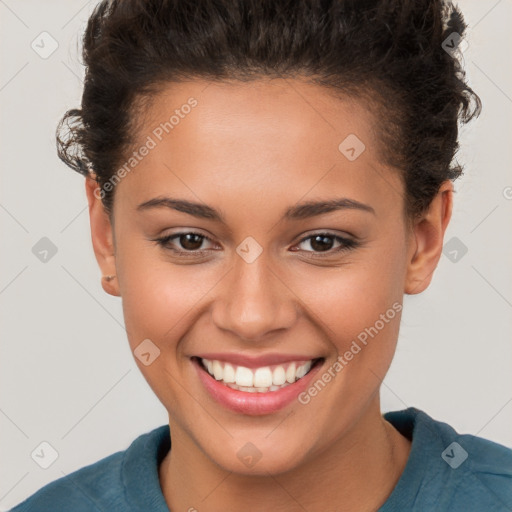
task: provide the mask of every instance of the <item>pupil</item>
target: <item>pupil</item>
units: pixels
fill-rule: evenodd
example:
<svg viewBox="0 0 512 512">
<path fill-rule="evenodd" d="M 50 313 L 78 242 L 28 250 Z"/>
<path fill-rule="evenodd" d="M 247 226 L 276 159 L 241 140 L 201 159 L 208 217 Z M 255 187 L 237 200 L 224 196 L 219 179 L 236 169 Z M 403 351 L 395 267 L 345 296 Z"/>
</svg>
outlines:
<svg viewBox="0 0 512 512">
<path fill-rule="evenodd" d="M 181 245 L 186 249 L 191 250 L 196 250 L 201 246 L 202 240 L 200 239 L 202 239 L 201 235 L 199 235 L 192 233 L 188 233 L 190 234 L 181 235 L 180 240 Z"/>
<path fill-rule="evenodd" d="M 315 235 L 311 240 L 311 245 L 313 249 L 322 251 L 323 250 L 328 250 L 332 248 L 333 242 L 332 237 L 320 235 Z"/>
</svg>

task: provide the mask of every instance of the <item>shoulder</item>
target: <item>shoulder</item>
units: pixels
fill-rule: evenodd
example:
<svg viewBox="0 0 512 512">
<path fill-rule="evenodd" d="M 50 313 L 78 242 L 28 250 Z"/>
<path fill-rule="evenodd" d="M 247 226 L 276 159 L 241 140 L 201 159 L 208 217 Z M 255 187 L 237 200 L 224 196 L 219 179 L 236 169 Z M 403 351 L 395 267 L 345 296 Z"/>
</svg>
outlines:
<svg viewBox="0 0 512 512">
<path fill-rule="evenodd" d="M 434 419 L 424 412 L 413 407 L 402 411 L 397 411 L 385 414 L 385 418 L 406 436 L 412 438 L 411 454 L 404 473 L 413 472 L 422 477 L 416 479 L 417 487 L 416 503 L 423 502 L 442 510 L 486 510 L 486 512 L 512 510 L 512 449 L 484 438 L 469 434 L 461 434 L 448 424 Z"/>
<path fill-rule="evenodd" d="M 445 463 L 448 476 L 447 481 L 457 485 L 457 495 L 462 496 L 467 503 L 473 503 L 481 507 L 485 506 L 485 510 L 512 510 L 512 449 L 484 438 L 469 434 L 460 434 L 451 427 L 445 423 L 432 420 L 433 424 L 439 433 L 440 438 L 444 441 L 444 448 L 440 455 L 441 459 Z"/>
<path fill-rule="evenodd" d="M 121 451 L 116 453 L 49 483 L 17 506 L 13 508 L 11 512 L 30 512 L 35 511 L 42 512 L 60 510 L 72 510 L 78 512 L 105 510 L 118 510 L 120 483 L 121 468 L 125 452 Z"/>
<path fill-rule="evenodd" d="M 169 431 L 168 426 L 164 425 L 150 432 L 137 437 L 126 450 L 117 452 L 50 483 L 13 508 L 10 512 L 48 512 L 58 510 L 67 510 L 75 512 L 104 511 L 114 512 L 131 510 L 130 501 L 126 496 L 127 486 L 127 479 L 136 478 L 133 474 L 135 461 L 139 461 L 142 465 L 153 466 L 153 477 L 157 471 L 157 460 L 158 450 L 162 448 L 162 443 Z"/>
<path fill-rule="evenodd" d="M 437 437 L 445 448 L 440 456 L 445 463 L 453 469 L 460 467 L 475 473 L 485 473 L 501 475 L 512 479 L 512 449 L 503 445 L 475 435 L 458 433 L 454 428 L 447 423 L 435 420 L 422 411 L 415 409 L 416 416 L 415 420 L 417 427 L 430 430 L 433 435 Z"/>
</svg>

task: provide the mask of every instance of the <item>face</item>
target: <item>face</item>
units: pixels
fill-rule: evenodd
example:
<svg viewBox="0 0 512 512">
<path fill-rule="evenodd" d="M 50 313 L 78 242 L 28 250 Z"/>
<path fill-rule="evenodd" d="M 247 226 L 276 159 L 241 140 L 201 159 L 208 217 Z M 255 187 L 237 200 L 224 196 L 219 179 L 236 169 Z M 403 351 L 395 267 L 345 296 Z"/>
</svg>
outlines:
<svg viewBox="0 0 512 512">
<path fill-rule="evenodd" d="M 424 289 L 439 257 L 440 245 L 421 238 L 422 230 L 408 232 L 403 217 L 403 184 L 398 172 L 381 164 L 372 115 L 359 101 L 332 97 L 322 88 L 296 79 L 217 84 L 199 81 L 170 85 L 153 100 L 140 129 L 136 148 L 149 147 L 116 186 L 112 227 L 89 192 L 95 249 L 104 273 L 117 274 L 117 281 L 107 285 L 107 292 L 121 296 L 131 350 L 145 353 L 145 364 L 136 358 L 139 368 L 168 411 L 173 440 L 223 468 L 237 473 L 278 473 L 298 467 L 354 433 L 356 424 L 379 413 L 378 390 L 392 360 L 398 336 L 403 294 Z M 262 456 L 254 468 L 249 461 Z"/>
</svg>

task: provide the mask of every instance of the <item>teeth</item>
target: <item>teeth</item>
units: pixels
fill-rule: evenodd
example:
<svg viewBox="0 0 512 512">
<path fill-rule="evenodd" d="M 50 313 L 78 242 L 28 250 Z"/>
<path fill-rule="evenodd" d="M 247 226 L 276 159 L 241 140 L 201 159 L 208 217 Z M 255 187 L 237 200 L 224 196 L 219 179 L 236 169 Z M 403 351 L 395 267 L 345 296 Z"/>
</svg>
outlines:
<svg viewBox="0 0 512 512">
<path fill-rule="evenodd" d="M 292 383 L 295 381 L 296 369 L 295 363 L 292 363 L 288 368 L 285 375 L 286 375 L 286 380 L 288 383 Z"/>
<path fill-rule="evenodd" d="M 272 384 L 275 385 L 279 386 L 285 383 L 286 381 L 286 373 L 283 367 L 284 366 L 277 366 L 274 370 L 272 374 Z"/>
<path fill-rule="evenodd" d="M 246 368 L 247 367 L 238 366 L 235 375 L 235 381 L 238 386 L 252 387 L 254 378 L 253 373 L 250 369 Z"/>
<path fill-rule="evenodd" d="M 227 386 L 233 389 L 242 391 L 247 392 L 261 392 L 276 391 L 290 384 L 287 383 L 282 386 L 277 386 L 273 385 L 268 387 L 249 387 L 239 386 L 233 383 L 228 383 Z"/>
<path fill-rule="evenodd" d="M 257 389 L 253 387 L 245 387 L 241 386 L 239 389 L 242 391 L 246 392 L 255 393 L 257 392 Z"/>
<path fill-rule="evenodd" d="M 258 368 L 254 374 L 254 387 L 268 387 L 273 384 L 273 378 L 272 373 L 269 367 L 265 367 L 261 368 Z"/>
<path fill-rule="evenodd" d="M 311 368 L 312 364 L 311 360 L 301 364 L 293 362 L 287 365 L 277 365 L 272 368 L 268 366 L 258 368 L 254 370 L 241 366 L 234 367 L 233 365 L 216 360 L 210 360 L 202 359 L 202 363 L 210 375 L 232 388 L 250 393 L 274 391 L 293 383 L 307 374 Z"/>
<path fill-rule="evenodd" d="M 222 380 L 226 383 L 234 383 L 235 381 L 235 371 L 232 365 L 228 363 L 227 362 L 224 366 L 223 375 Z"/>
<path fill-rule="evenodd" d="M 223 370 L 222 366 L 220 362 L 216 360 L 214 360 L 213 363 L 213 374 L 216 380 L 222 380 L 223 378 Z"/>
<path fill-rule="evenodd" d="M 310 361 L 304 365 L 301 366 L 297 369 L 296 374 L 297 378 L 301 378 L 310 370 L 312 362 Z"/>
</svg>

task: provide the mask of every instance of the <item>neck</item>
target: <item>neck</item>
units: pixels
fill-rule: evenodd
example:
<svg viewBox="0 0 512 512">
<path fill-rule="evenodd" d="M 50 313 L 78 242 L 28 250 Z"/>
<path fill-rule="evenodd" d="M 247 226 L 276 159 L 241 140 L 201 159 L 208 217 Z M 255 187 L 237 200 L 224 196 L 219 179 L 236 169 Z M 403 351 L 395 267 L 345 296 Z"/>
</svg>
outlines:
<svg viewBox="0 0 512 512">
<path fill-rule="evenodd" d="M 209 459 L 177 425 L 171 424 L 172 448 L 161 464 L 159 470 L 161 488 L 170 510 L 199 510 L 203 512 L 216 512 L 222 510 L 254 510 L 257 501 L 257 510 L 297 512 L 307 510 L 312 512 L 339 509 L 339 504 L 343 502 L 343 510 L 376 511 L 388 498 L 404 470 L 410 450 L 411 443 L 383 418 L 380 412 L 380 405 L 378 397 L 350 430 L 320 453 L 306 460 L 299 466 L 280 474 L 264 476 L 241 475 L 224 470 Z"/>
</svg>

